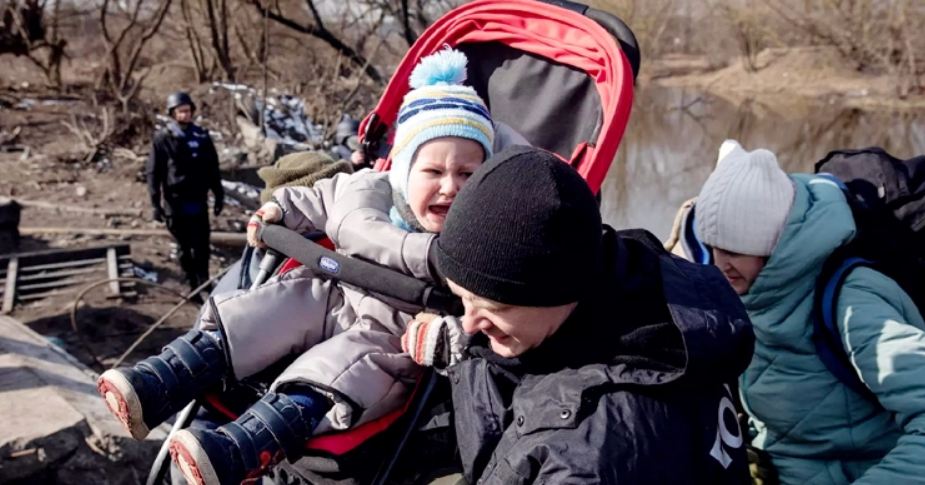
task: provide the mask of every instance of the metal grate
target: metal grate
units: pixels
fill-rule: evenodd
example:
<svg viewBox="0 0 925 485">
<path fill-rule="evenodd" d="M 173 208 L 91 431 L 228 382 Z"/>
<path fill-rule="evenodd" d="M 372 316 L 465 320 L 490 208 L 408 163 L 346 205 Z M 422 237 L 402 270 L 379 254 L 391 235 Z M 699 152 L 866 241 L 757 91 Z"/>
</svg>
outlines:
<svg viewBox="0 0 925 485">
<path fill-rule="evenodd" d="M 74 293 L 80 288 L 91 282 L 106 278 L 129 277 L 133 276 L 133 266 L 130 253 L 130 246 L 126 244 L 76 249 L 54 250 L 4 255 L 0 256 L 0 290 L 2 290 L 2 313 L 10 313 L 17 302 L 23 303 L 63 294 Z M 108 286 L 112 297 L 124 297 L 135 296 L 134 283 L 114 281 Z"/>
</svg>

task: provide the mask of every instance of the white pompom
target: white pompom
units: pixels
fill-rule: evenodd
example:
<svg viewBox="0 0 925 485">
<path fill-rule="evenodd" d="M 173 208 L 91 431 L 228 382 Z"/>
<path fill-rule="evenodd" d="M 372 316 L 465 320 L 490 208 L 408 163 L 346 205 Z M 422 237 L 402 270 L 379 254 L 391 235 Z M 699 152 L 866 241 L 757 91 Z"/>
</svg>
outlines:
<svg viewBox="0 0 925 485">
<path fill-rule="evenodd" d="M 409 80 L 410 86 L 415 89 L 425 86 L 442 85 L 456 85 L 461 84 L 466 80 L 467 74 L 466 68 L 468 60 L 464 53 L 454 49 L 448 48 L 422 58 L 413 71 Z"/>
</svg>

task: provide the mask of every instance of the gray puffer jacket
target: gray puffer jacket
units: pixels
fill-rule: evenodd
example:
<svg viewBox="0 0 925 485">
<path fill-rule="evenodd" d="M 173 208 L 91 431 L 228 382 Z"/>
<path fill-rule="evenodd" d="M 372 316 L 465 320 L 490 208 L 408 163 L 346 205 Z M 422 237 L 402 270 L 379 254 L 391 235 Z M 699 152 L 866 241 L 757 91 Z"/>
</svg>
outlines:
<svg viewBox="0 0 925 485">
<path fill-rule="evenodd" d="M 250 291 L 245 290 L 217 295 L 211 299 L 202 317 L 203 328 L 217 328 L 221 331 L 227 346 L 231 367 L 237 379 L 248 377 L 289 355 L 300 355 L 272 384 L 273 389 L 288 383 L 308 383 L 331 398 L 335 404 L 318 427 L 318 432 L 345 428 L 380 417 L 404 402 L 421 369 L 401 350 L 400 339 L 406 324 L 420 308 L 383 302 L 359 288 L 318 278 L 305 268 L 298 268 Z M 429 248 L 435 236 L 427 233 L 410 233 L 392 225 L 387 213 L 392 203 L 391 190 L 386 173 L 365 170 L 352 174 L 341 174 L 318 182 L 311 188 L 281 188 L 273 196 L 284 210 L 284 226 L 302 233 L 322 231 L 330 238 L 339 252 L 387 266 L 417 278 L 433 280 L 427 261 Z"/>
</svg>

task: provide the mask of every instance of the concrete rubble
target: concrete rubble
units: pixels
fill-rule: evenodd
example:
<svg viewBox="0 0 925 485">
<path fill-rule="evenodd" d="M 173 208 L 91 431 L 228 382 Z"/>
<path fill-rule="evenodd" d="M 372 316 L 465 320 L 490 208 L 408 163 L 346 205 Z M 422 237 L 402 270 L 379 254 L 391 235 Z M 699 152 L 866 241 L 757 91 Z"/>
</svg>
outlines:
<svg viewBox="0 0 925 485">
<path fill-rule="evenodd" d="M 143 483 L 158 449 L 168 430 L 165 424 L 158 428 L 144 441 L 133 440 L 109 413 L 96 391 L 95 383 L 96 375 L 63 350 L 14 319 L 0 315 L 0 483 L 119 484 Z"/>
</svg>

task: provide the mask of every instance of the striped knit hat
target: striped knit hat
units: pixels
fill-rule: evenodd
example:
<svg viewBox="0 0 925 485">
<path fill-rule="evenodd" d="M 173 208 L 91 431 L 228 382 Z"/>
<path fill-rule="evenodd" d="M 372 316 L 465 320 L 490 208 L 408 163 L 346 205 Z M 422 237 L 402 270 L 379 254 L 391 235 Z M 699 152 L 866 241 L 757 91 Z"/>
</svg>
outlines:
<svg viewBox="0 0 925 485">
<path fill-rule="evenodd" d="M 412 89 L 404 98 L 398 117 L 391 156 L 390 183 L 393 189 L 402 200 L 407 200 L 407 185 L 411 166 L 418 148 L 427 141 L 442 137 L 458 137 L 476 141 L 484 148 L 486 159 L 492 155 L 494 132 L 490 115 L 484 101 L 478 96 L 473 88 L 461 84 L 466 78 L 467 58 L 462 52 L 449 48 L 422 58 L 413 71 L 409 82 Z"/>
</svg>

